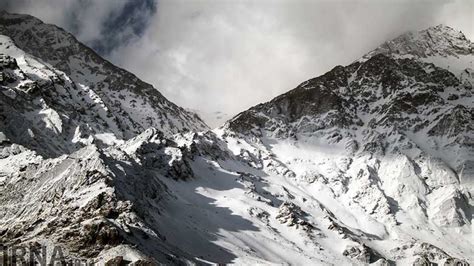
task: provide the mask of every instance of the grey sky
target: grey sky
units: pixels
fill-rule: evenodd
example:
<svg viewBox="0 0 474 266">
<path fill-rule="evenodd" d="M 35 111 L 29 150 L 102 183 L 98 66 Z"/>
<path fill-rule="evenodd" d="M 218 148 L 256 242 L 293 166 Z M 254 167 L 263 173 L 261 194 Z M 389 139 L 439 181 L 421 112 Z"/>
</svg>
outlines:
<svg viewBox="0 0 474 266">
<path fill-rule="evenodd" d="M 200 111 L 207 121 L 213 121 L 211 112 L 220 111 L 232 116 L 251 106 L 268 100 L 293 88 L 303 81 L 322 74 L 338 64 L 348 64 L 385 41 L 409 30 L 418 30 L 442 23 L 463 31 L 472 41 L 474 34 L 474 2 L 470 0 L 436 1 L 381 0 L 311 1 L 295 0 L 291 1 L 273 0 L 248 1 L 228 0 L 143 0 L 98 0 L 94 1 L 52 0 L 1 0 L 3 7 L 10 11 L 32 14 L 49 23 L 54 23 L 71 31 L 82 41 L 90 45 L 111 61 L 134 73 L 144 80 L 153 84 L 168 98 L 181 106 Z"/>
</svg>

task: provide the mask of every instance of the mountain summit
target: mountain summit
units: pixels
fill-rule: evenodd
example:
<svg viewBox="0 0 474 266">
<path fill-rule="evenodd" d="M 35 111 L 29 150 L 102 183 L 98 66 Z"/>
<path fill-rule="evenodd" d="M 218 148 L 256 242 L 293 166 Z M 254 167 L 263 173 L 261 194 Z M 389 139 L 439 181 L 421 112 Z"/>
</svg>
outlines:
<svg viewBox="0 0 474 266">
<path fill-rule="evenodd" d="M 454 30 L 453 28 L 441 24 L 418 32 L 409 32 L 398 37 L 393 40 L 384 43 L 373 51 L 367 54 L 364 58 L 369 58 L 376 54 L 395 55 L 401 57 L 405 56 L 410 57 L 424 58 L 436 56 L 448 57 L 449 56 L 457 57 L 467 55 L 472 55 L 472 49 L 474 49 L 474 44 L 469 40 L 465 36 L 462 32 Z"/>
<path fill-rule="evenodd" d="M 324 75 L 308 80 L 284 94 L 240 113 L 220 128 L 208 132 L 200 119 L 170 102 L 151 86 L 141 81 L 132 74 L 111 64 L 77 41 L 73 36 L 54 26 L 44 24 L 33 17 L 2 12 L 0 18 L 0 239 L 5 247 L 18 245 L 31 249 L 61 247 L 66 261 L 79 260 L 110 265 L 194 264 L 395 265 L 467 265 L 474 262 L 472 225 L 474 182 L 474 107 L 472 63 L 472 43 L 450 27 L 438 26 L 415 33 L 408 33 L 386 43 L 347 66 L 337 66 Z M 4 255 L 9 261 L 30 262 L 20 254 Z"/>
</svg>

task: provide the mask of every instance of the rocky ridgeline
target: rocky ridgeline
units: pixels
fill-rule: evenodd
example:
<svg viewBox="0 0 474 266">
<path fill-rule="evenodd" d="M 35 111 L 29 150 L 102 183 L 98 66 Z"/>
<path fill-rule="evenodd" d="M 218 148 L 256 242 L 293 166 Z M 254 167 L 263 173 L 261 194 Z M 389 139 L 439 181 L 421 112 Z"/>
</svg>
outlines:
<svg viewBox="0 0 474 266">
<path fill-rule="evenodd" d="M 315 134 L 326 129 L 337 128 L 355 131 L 361 128 L 376 129 L 388 129 L 415 133 L 424 130 L 428 130 L 428 136 L 444 136 L 455 137 L 472 130 L 472 107 L 456 103 L 457 99 L 472 98 L 472 87 L 461 83 L 451 72 L 427 63 L 422 63 L 412 59 L 394 59 L 379 53 L 362 63 L 357 62 L 346 67 L 337 67 L 320 77 L 306 81 L 295 89 L 268 102 L 249 109 L 228 122 L 228 127 L 235 132 L 246 132 L 251 129 L 265 130 L 278 137 L 290 137 L 299 134 Z M 332 136 L 336 141 L 344 136 L 339 131 Z M 448 132 L 447 124 L 451 125 Z M 446 113 L 446 108 L 451 111 Z"/>
<path fill-rule="evenodd" d="M 433 56 L 452 56 L 457 57 L 461 55 L 470 55 L 474 46 L 472 42 L 466 38 L 463 33 L 452 28 L 441 24 L 418 32 L 409 32 L 394 39 L 386 42 L 373 51 L 364 56 L 363 58 L 367 59 L 376 54 L 381 54 L 412 57 L 421 58 L 425 58 Z"/>
</svg>

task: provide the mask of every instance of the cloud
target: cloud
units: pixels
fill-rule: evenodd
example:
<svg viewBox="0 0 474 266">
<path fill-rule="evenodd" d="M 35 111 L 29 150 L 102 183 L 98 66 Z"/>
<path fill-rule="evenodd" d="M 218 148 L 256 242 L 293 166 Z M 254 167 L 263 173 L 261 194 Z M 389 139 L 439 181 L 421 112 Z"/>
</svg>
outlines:
<svg viewBox="0 0 474 266">
<path fill-rule="evenodd" d="M 474 35 L 472 22 L 473 4 L 471 0 L 433 1 L 423 0 L 374 0 L 346 1 L 272 0 L 249 1 L 241 0 L 160 0 L 155 4 L 151 3 L 137 4 L 135 10 L 128 5 L 134 0 L 126 1 L 74 1 L 33 1 L 21 0 L 20 9 L 73 31 L 83 41 L 90 44 L 113 62 L 127 69 L 146 81 L 152 84 L 171 100 L 182 106 L 200 111 L 209 119 L 217 110 L 233 116 L 251 106 L 268 100 L 295 87 L 301 82 L 324 73 L 335 66 L 348 64 L 374 48 L 384 41 L 410 30 L 418 30 L 442 23 L 461 29 L 472 40 Z M 51 7 L 59 4 L 64 11 L 53 11 Z M 84 9 L 79 11 L 77 5 Z"/>
</svg>

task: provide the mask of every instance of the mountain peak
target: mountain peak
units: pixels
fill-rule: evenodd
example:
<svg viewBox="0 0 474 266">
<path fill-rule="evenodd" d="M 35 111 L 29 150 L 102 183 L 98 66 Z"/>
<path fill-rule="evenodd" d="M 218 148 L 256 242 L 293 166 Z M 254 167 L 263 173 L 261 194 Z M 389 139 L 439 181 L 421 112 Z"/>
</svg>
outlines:
<svg viewBox="0 0 474 266">
<path fill-rule="evenodd" d="M 424 58 L 438 56 L 446 57 L 450 56 L 459 57 L 459 56 L 472 54 L 472 50 L 474 45 L 463 33 L 443 24 L 439 24 L 420 31 L 411 31 L 403 34 L 390 41 L 384 43 L 374 50 L 362 57 L 362 61 L 364 61 L 376 54 L 380 53 L 400 58 Z"/>
<path fill-rule="evenodd" d="M 420 33 L 423 32 L 439 33 L 445 35 L 446 37 L 446 34 L 457 37 L 463 36 L 460 38 L 465 39 L 467 39 L 466 38 L 462 32 L 455 29 L 447 25 L 443 24 L 439 24 L 435 26 L 432 26 L 424 30 L 419 31 Z"/>
</svg>

